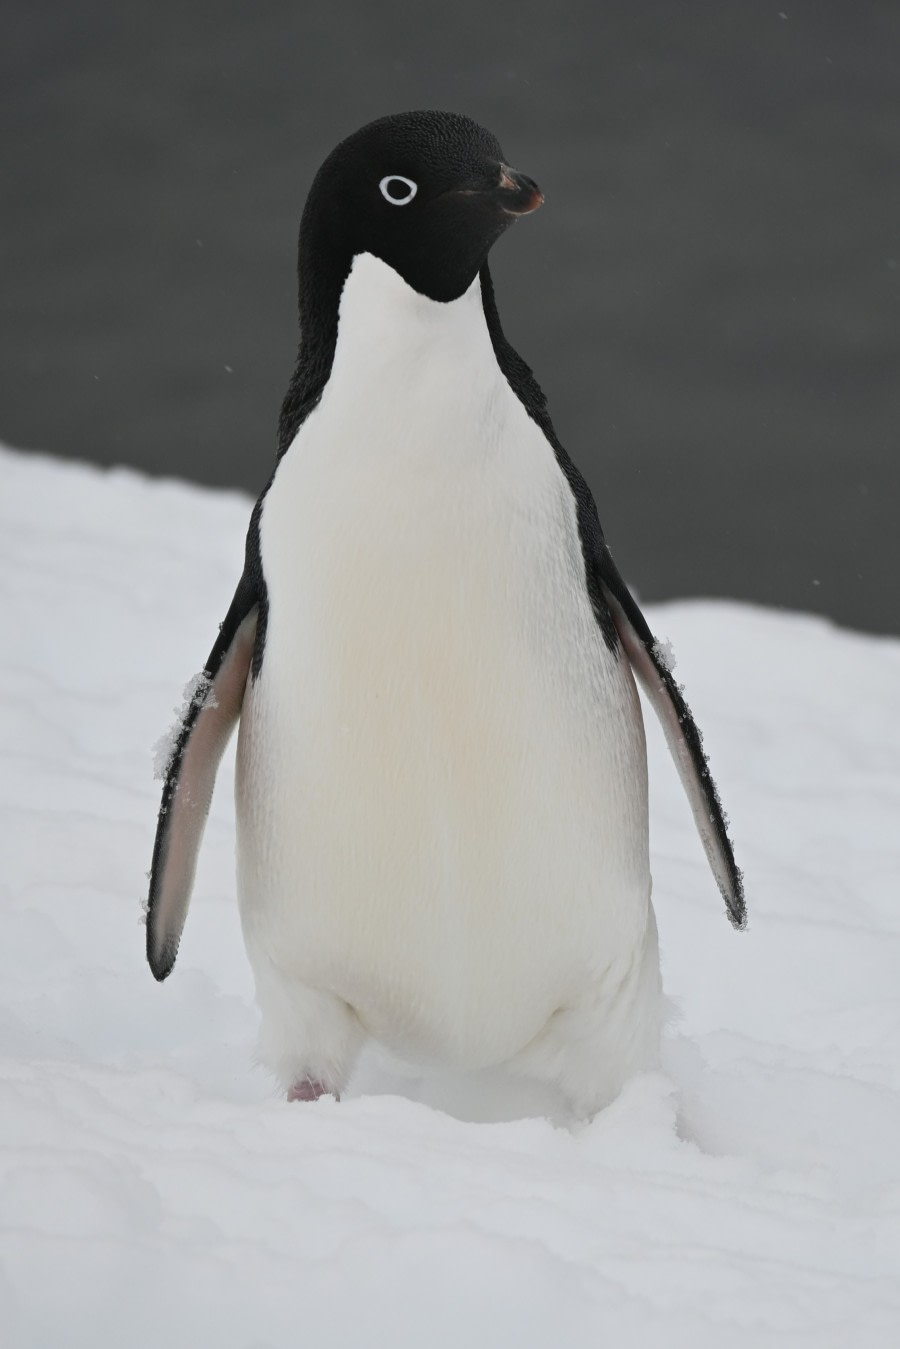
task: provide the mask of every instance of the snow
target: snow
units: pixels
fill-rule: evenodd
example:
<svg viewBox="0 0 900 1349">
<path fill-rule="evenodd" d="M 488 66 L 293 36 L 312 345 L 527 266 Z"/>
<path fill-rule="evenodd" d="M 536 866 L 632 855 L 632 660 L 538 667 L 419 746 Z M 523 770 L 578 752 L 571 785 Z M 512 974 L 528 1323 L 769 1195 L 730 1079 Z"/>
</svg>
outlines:
<svg viewBox="0 0 900 1349">
<path fill-rule="evenodd" d="M 256 1019 L 233 897 L 230 759 L 215 799 L 178 966 L 166 985 L 155 985 L 144 962 L 141 914 L 158 800 L 149 751 L 187 674 L 205 659 L 240 572 L 249 505 L 243 497 L 2 451 L 0 455 L 0 568 L 6 635 L 0 658 L 0 818 L 2 822 L 0 985 L 0 1320 L 4 1346 L 200 1346 L 252 1349 L 296 1343 L 536 1349 L 552 1345 L 677 1346 L 885 1346 L 900 1343 L 900 1005 L 898 998 L 900 831 L 900 642 L 838 630 L 815 618 L 723 603 L 687 602 L 648 609 L 651 624 L 670 635 L 731 819 L 750 904 L 750 930 L 736 935 L 725 920 L 673 768 L 650 718 L 653 863 L 666 988 L 673 1002 L 663 1073 L 636 1079 L 604 1114 L 571 1132 L 540 1118 L 517 1118 L 488 1081 L 476 1099 L 439 1080 L 401 1079 L 373 1061 L 347 1099 L 287 1106 L 252 1062 Z"/>
<path fill-rule="evenodd" d="M 160 781 L 164 781 L 169 771 L 176 752 L 179 738 L 186 718 L 192 706 L 195 702 L 204 708 L 214 708 L 218 706 L 211 681 L 203 670 L 193 676 L 184 687 L 181 704 L 173 709 L 175 718 L 170 727 L 156 742 L 153 747 L 153 765 L 154 777 Z"/>
<path fill-rule="evenodd" d="M 674 673 L 676 665 L 674 650 L 670 641 L 658 637 L 654 644 L 654 654 L 663 666 L 670 674 Z"/>
</svg>

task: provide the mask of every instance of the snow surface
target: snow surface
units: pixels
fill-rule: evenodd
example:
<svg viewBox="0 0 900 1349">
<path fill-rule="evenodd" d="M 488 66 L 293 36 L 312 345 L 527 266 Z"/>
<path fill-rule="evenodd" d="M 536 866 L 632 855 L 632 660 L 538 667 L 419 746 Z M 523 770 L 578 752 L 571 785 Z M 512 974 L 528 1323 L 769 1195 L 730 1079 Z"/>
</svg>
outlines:
<svg viewBox="0 0 900 1349">
<path fill-rule="evenodd" d="M 4 451 L 0 456 L 0 584 L 3 590 L 0 1019 L 0 1338 L 4 1346 L 348 1346 L 667 1346 L 883 1346 L 900 1344 L 900 1005 L 898 999 L 900 832 L 900 643 L 837 630 L 818 619 L 722 603 L 680 603 L 649 609 L 650 621 L 671 640 L 731 818 L 750 903 L 750 930 L 738 935 L 728 926 L 661 736 L 650 723 L 653 865 L 666 987 L 679 1012 L 665 1039 L 665 1073 L 639 1078 L 594 1122 L 570 1132 L 539 1118 L 508 1120 L 486 1083 L 479 1124 L 435 1107 L 473 1116 L 476 1106 L 445 1083 L 395 1079 L 374 1065 L 349 1099 L 287 1106 L 252 1062 L 256 1018 L 233 897 L 230 760 L 214 804 L 179 962 L 169 982 L 156 986 L 144 962 L 141 911 L 158 801 L 150 755 L 188 674 L 204 661 L 239 575 L 249 506 L 245 498 Z"/>
</svg>

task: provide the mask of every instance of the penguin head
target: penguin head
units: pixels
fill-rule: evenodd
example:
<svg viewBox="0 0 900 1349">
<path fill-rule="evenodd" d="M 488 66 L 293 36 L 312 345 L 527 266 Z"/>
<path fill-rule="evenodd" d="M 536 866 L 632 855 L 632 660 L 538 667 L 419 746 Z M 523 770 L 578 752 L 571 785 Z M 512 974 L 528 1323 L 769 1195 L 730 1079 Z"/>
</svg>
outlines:
<svg viewBox="0 0 900 1349">
<path fill-rule="evenodd" d="M 534 181 L 508 167 L 494 135 L 463 115 L 418 110 L 373 121 L 340 143 L 325 160 L 313 183 L 303 215 L 300 237 L 301 292 L 325 272 L 343 283 L 355 256 L 368 252 L 389 265 L 417 292 L 442 303 L 459 298 L 473 282 L 495 241 L 515 219 L 536 209 L 544 199 Z"/>
</svg>

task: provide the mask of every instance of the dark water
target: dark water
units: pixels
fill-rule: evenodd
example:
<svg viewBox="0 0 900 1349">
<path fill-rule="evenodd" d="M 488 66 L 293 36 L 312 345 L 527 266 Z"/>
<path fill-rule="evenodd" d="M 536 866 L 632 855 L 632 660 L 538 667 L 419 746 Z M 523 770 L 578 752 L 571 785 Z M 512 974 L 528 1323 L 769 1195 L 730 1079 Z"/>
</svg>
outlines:
<svg viewBox="0 0 900 1349">
<path fill-rule="evenodd" d="M 408 3 L 109 3 L 7 0 L 2 19 L 3 176 L 0 437 L 13 444 L 258 491 L 272 466 L 278 407 L 294 360 L 294 238 L 305 192 L 318 162 L 338 139 L 372 117 L 412 106 L 442 106 L 472 114 L 498 134 L 511 162 L 540 181 L 548 204 L 504 238 L 492 260 L 505 328 L 544 383 L 561 437 L 590 480 L 620 566 L 646 598 L 719 594 L 820 611 L 859 628 L 899 632 L 900 215 L 900 4 L 803 0 L 541 4 L 513 0 L 434 7 Z"/>
</svg>

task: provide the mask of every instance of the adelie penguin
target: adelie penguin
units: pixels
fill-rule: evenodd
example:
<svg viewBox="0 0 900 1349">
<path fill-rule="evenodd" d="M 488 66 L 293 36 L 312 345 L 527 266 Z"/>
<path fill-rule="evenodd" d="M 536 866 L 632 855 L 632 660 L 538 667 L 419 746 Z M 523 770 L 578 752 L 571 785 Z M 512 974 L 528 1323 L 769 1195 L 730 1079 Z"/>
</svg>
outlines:
<svg viewBox="0 0 900 1349">
<path fill-rule="evenodd" d="M 662 998 L 649 860 L 646 744 L 634 673 L 661 719 L 728 915 L 738 928 L 746 922 L 742 885 L 697 727 L 603 536 L 591 492 L 556 436 L 540 386 L 502 334 L 487 258 L 500 235 L 544 200 L 534 181 L 509 166 L 495 137 L 465 117 L 441 112 L 412 112 L 377 120 L 343 141 L 325 160 L 311 187 L 298 239 L 301 350 L 281 414 L 278 464 L 251 516 L 243 574 L 176 739 L 167 771 L 152 864 L 147 931 L 148 963 L 159 981 L 174 967 L 218 761 L 239 717 L 236 793 L 238 898 L 261 1014 L 260 1054 L 292 1100 L 340 1093 L 369 1036 L 405 1060 L 457 1069 L 501 1068 L 554 1085 L 580 1117 L 608 1104 L 629 1076 L 656 1063 Z"/>
</svg>

